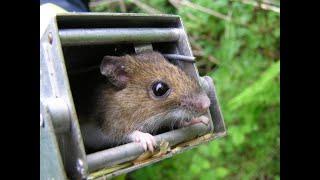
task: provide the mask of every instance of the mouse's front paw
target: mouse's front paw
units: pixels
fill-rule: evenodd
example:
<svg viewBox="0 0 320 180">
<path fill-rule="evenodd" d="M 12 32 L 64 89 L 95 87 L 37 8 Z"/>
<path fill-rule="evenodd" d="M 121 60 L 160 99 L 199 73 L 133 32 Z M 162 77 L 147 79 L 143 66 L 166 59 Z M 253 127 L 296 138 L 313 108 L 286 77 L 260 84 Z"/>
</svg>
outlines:
<svg viewBox="0 0 320 180">
<path fill-rule="evenodd" d="M 148 150 L 150 150 L 152 153 L 154 150 L 155 145 L 156 147 L 156 142 L 154 136 L 152 136 L 152 135 L 148 133 L 144 133 L 140 131 L 136 131 L 132 132 L 129 136 L 130 140 L 132 140 L 132 141 L 140 143 L 143 147 L 145 151 Z"/>
</svg>

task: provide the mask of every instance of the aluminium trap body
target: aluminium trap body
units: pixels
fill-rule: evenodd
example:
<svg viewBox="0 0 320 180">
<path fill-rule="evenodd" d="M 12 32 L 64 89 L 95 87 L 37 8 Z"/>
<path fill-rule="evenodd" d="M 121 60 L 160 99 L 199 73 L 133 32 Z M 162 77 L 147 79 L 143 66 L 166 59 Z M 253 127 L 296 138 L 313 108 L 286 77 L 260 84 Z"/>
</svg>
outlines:
<svg viewBox="0 0 320 180">
<path fill-rule="evenodd" d="M 173 15 L 118 14 L 86 13 L 72 13 L 57 16 L 52 20 L 41 39 L 40 62 L 40 83 L 41 87 L 40 106 L 40 171 L 41 179 L 83 179 L 108 178 L 132 171 L 159 161 L 225 135 L 226 131 L 213 83 L 209 77 L 199 77 L 187 36 L 180 17 Z M 89 154 L 85 152 L 78 120 L 77 111 L 72 92 L 72 81 L 73 77 L 84 73 L 97 66 L 104 55 L 113 55 L 118 52 L 135 53 L 151 49 L 159 51 L 174 64 L 178 66 L 190 76 L 197 79 L 207 92 L 211 101 L 209 116 L 212 128 L 209 130 L 200 123 L 189 127 L 176 130 L 157 135 L 156 139 L 158 143 L 164 139 L 173 150 L 176 146 L 175 151 L 169 151 L 157 158 L 150 158 L 142 163 L 135 164 L 129 163 L 138 158 L 143 153 L 143 149 L 134 143 L 127 144 Z M 119 167 L 112 172 L 103 170 L 114 166 Z M 198 137 L 196 143 L 186 143 Z M 201 138 L 204 134 L 206 138 Z"/>
</svg>

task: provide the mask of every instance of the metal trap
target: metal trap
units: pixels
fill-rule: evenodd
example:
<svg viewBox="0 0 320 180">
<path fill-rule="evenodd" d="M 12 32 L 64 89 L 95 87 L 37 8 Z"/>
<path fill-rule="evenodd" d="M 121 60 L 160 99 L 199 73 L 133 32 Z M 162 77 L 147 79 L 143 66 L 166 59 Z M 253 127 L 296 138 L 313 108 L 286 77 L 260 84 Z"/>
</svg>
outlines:
<svg viewBox="0 0 320 180">
<path fill-rule="evenodd" d="M 185 31 L 180 17 L 175 15 L 116 14 L 86 13 L 71 13 L 73 14 L 57 15 L 51 22 L 41 39 L 40 62 L 40 82 L 41 86 L 40 107 L 40 155 L 41 179 L 103 179 L 112 177 L 135 170 L 159 161 L 225 135 L 226 131 L 212 80 L 208 77 L 199 77 L 198 73 Z M 92 153 L 86 155 L 77 114 L 77 98 L 73 95 L 76 91 L 75 78 L 85 77 L 87 72 L 97 67 L 105 55 L 118 55 L 122 53 L 136 53 L 152 49 L 158 51 L 164 55 L 170 62 L 178 66 L 190 76 L 197 79 L 202 86 L 207 92 L 211 101 L 209 116 L 212 118 L 210 128 L 202 124 L 196 124 L 189 127 L 166 132 L 155 137 L 160 148 L 153 154 L 146 152 L 136 143 L 130 143 Z"/>
</svg>

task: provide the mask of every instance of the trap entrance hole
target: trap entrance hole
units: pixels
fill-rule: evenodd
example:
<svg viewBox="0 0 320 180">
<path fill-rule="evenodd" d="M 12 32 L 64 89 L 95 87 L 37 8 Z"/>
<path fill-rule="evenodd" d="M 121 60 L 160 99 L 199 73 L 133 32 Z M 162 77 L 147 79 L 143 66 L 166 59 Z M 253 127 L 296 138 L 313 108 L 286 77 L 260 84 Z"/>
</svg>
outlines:
<svg viewBox="0 0 320 180">
<path fill-rule="evenodd" d="M 105 77 L 101 75 L 99 67 L 102 59 L 105 55 L 114 56 L 119 56 L 127 54 L 134 54 L 134 44 L 121 44 L 113 45 L 110 44 L 106 45 L 97 45 L 71 46 L 63 47 L 64 57 L 66 64 L 70 86 L 74 102 L 75 108 L 79 119 L 82 113 L 86 114 L 92 111 L 94 106 L 91 100 L 92 95 L 100 82 L 105 81 Z M 85 147 L 87 153 L 89 169 L 90 172 L 97 170 L 103 167 L 110 167 L 129 160 L 137 158 L 137 154 L 141 154 L 141 147 L 139 150 L 135 147 L 131 144 L 120 145 L 119 147 L 108 147 L 97 151 L 93 151 Z M 159 131 L 160 136 L 158 137 L 158 141 L 166 140 L 172 146 L 205 134 L 210 132 L 210 130 L 199 126 L 197 130 L 188 133 L 188 128 L 173 133 L 161 134 L 169 131 L 169 129 L 163 129 L 163 131 Z M 152 43 L 152 49 L 163 54 L 178 54 L 178 51 L 176 43 L 168 42 L 163 42 L 159 43 Z M 171 63 L 176 65 L 180 68 L 185 71 L 184 64 L 189 62 L 181 62 L 176 59 L 168 59 Z M 79 120 L 80 128 L 82 126 L 80 118 Z M 123 153 L 115 153 L 115 152 L 123 151 Z M 102 161 L 99 159 L 105 159 Z"/>
<path fill-rule="evenodd" d="M 100 70 L 100 65 L 102 60 L 105 55 L 112 56 L 121 56 L 127 54 L 135 54 L 134 44 L 119 44 L 95 45 L 73 46 L 69 46 L 63 47 L 63 52 L 70 86 L 76 111 L 79 121 L 81 128 L 83 120 L 82 121 L 81 117 L 86 117 L 89 113 L 94 111 L 94 104 L 96 101 L 92 99 L 94 95 L 96 90 L 101 83 L 106 83 L 105 76 L 101 75 Z M 153 50 L 159 52 L 163 54 L 177 54 L 178 51 L 176 43 L 172 42 L 162 42 L 160 43 L 152 43 Z M 176 59 L 169 59 L 167 58 L 169 62 L 178 66 L 182 69 L 185 62 L 181 62 Z M 96 152 L 85 147 L 87 153 L 91 153 Z M 168 129 L 162 129 L 163 130 L 156 134 L 159 134 L 170 130 Z"/>
</svg>

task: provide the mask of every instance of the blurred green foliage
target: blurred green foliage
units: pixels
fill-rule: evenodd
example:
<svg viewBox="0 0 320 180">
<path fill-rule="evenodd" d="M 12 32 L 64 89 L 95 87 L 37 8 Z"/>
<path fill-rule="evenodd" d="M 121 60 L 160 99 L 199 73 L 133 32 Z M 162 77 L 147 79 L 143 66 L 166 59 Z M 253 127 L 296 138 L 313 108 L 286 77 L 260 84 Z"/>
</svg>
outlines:
<svg viewBox="0 0 320 180">
<path fill-rule="evenodd" d="M 181 5 L 175 7 L 169 1 L 157 0 L 140 1 L 141 2 L 159 11 L 166 13 L 179 14 L 182 18 L 194 52 L 197 57 L 197 66 L 201 75 L 210 75 L 214 80 L 228 132 L 227 136 L 174 157 L 134 172 L 128 175 L 133 179 L 256 179 L 280 179 L 280 132 L 279 128 L 280 116 L 280 14 L 269 10 L 264 10 L 238 1 L 216 0 L 204 0 L 190 1 L 190 2 L 232 17 L 230 22 L 200 11 L 195 8 Z M 93 11 L 109 11 L 120 12 L 119 6 L 108 4 L 94 7 Z M 132 1 L 125 1 L 128 12 L 146 12 L 134 5 Z M 274 2 L 279 5 L 279 0 Z"/>
</svg>

